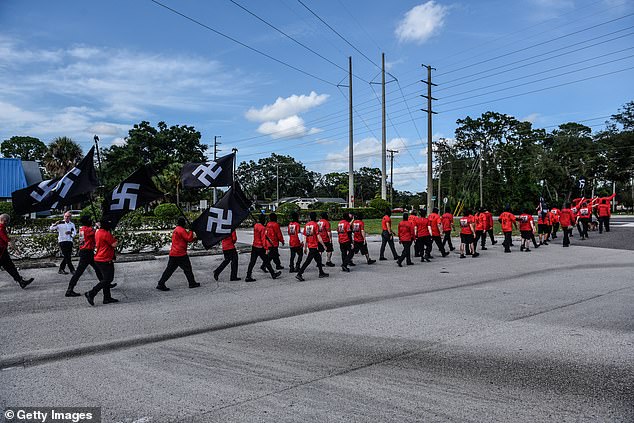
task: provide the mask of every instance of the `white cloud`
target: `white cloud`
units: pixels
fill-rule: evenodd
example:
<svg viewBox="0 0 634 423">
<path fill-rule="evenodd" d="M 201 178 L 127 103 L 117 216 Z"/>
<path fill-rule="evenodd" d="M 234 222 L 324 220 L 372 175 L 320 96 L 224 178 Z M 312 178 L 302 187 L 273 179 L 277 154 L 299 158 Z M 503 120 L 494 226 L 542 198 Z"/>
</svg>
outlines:
<svg viewBox="0 0 634 423">
<path fill-rule="evenodd" d="M 105 123 L 97 123 L 85 129 L 87 133 L 93 133 L 100 136 L 103 135 L 113 135 L 111 136 L 119 135 L 123 132 L 128 130 L 129 126 L 125 125 L 120 125 Z"/>
<path fill-rule="evenodd" d="M 258 132 L 262 134 L 269 135 L 274 139 L 287 138 L 299 138 L 321 132 L 318 128 L 305 128 L 304 121 L 301 117 L 295 115 L 275 121 L 265 122 L 258 127 Z"/>
<path fill-rule="evenodd" d="M 520 121 L 530 122 L 531 123 L 535 123 L 540 116 L 540 114 L 538 113 L 532 113 L 520 119 Z"/>
<path fill-rule="evenodd" d="M 309 110 L 322 104 L 328 99 L 329 95 L 325 94 L 321 94 L 311 91 L 310 95 L 292 95 L 286 98 L 278 97 L 273 104 L 266 105 L 259 109 L 252 108 L 247 111 L 245 116 L 248 120 L 264 122 L 277 121 L 297 114 Z"/>
<path fill-rule="evenodd" d="M 433 0 L 414 7 L 405 14 L 395 30 L 395 34 L 400 42 L 412 41 L 421 44 L 437 33 L 444 25 L 445 18 L 448 12 L 448 7 L 438 4 Z"/>
<path fill-rule="evenodd" d="M 111 143 L 111 145 L 115 146 L 119 146 L 119 147 L 123 146 L 128 142 L 123 138 L 115 138 Z"/>
</svg>

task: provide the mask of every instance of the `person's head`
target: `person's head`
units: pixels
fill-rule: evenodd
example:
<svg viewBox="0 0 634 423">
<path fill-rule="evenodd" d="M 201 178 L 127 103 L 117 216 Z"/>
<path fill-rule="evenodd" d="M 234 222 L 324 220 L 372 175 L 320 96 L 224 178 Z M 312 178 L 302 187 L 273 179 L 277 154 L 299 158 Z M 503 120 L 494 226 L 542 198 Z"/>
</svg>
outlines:
<svg viewBox="0 0 634 423">
<path fill-rule="evenodd" d="M 309 213 L 309 220 L 311 221 L 315 221 L 317 220 L 317 216 L 316 212 L 313 211 Z"/>
<path fill-rule="evenodd" d="M 528 213 L 528 209 L 525 207 L 521 209 L 522 214 L 526 214 Z"/>
<path fill-rule="evenodd" d="M 439 210 L 438 207 L 434 207 L 432 210 L 432 212 L 437 214 L 438 212 L 439 214 Z"/>
<path fill-rule="evenodd" d="M 483 213 L 485 210 L 485 208 L 484 207 L 480 207 L 478 210 L 479 213 Z"/>
<path fill-rule="evenodd" d="M 348 212 L 343 212 L 342 215 L 342 220 L 350 220 L 350 213 Z"/>
<path fill-rule="evenodd" d="M 90 226 L 92 225 L 92 221 L 89 215 L 82 215 L 80 218 L 80 222 L 82 225 L 83 226 Z"/>
<path fill-rule="evenodd" d="M 263 224 L 267 223 L 266 222 L 266 216 L 264 214 L 260 214 L 258 217 L 258 223 Z"/>
<path fill-rule="evenodd" d="M 426 217 L 427 215 L 427 210 L 425 209 L 421 209 L 420 212 L 420 216 L 422 217 Z"/>
<path fill-rule="evenodd" d="M 292 212 L 291 213 L 291 221 L 296 222 L 298 222 L 299 218 L 299 216 L 298 212 L 294 211 Z"/>
<path fill-rule="evenodd" d="M 326 212 L 322 212 L 320 216 L 323 219 L 328 220 L 328 213 Z"/>
<path fill-rule="evenodd" d="M 100 222 L 100 228 L 104 230 L 108 231 L 112 230 L 113 224 L 113 223 L 111 220 L 107 219 L 102 219 Z"/>
<path fill-rule="evenodd" d="M 418 216 L 417 215 L 416 209 L 415 211 L 414 209 L 410 211 L 410 215 L 414 216 Z"/>
<path fill-rule="evenodd" d="M 409 217 L 409 214 L 406 212 L 404 212 L 403 215 L 403 221 L 407 221 Z"/>
<path fill-rule="evenodd" d="M 386 208 L 384 214 L 384 215 L 389 216 L 391 216 L 392 212 L 390 208 Z"/>
<path fill-rule="evenodd" d="M 269 214 L 269 221 L 272 222 L 277 222 L 277 217 L 276 213 L 273 212 Z"/>
<path fill-rule="evenodd" d="M 68 211 L 66 212 L 65 212 L 63 216 L 64 220 L 64 221 L 69 222 L 72 216 L 72 214 Z"/>
<path fill-rule="evenodd" d="M 447 206 L 444 210 L 445 213 L 451 213 L 451 209 L 448 207 Z"/>
<path fill-rule="evenodd" d="M 587 207 L 587 202 L 583 202 L 582 205 L 582 207 Z"/>
<path fill-rule="evenodd" d="M 177 226 L 184 227 L 186 226 L 186 220 L 184 216 L 179 216 L 177 220 Z"/>
<path fill-rule="evenodd" d="M 6 214 L 0 214 L 0 223 L 7 225 L 11 224 L 10 223 L 10 217 L 9 215 L 5 213 Z"/>
<path fill-rule="evenodd" d="M 509 204 L 508 203 L 505 207 L 505 211 L 508 212 L 512 211 L 511 210 L 511 208 Z"/>
<path fill-rule="evenodd" d="M 466 216 L 470 216 L 472 214 L 471 210 L 467 208 L 466 210 L 465 208 L 464 215 Z"/>
<path fill-rule="evenodd" d="M 356 219 L 359 220 L 363 220 L 363 215 L 360 211 L 356 216 Z"/>
</svg>

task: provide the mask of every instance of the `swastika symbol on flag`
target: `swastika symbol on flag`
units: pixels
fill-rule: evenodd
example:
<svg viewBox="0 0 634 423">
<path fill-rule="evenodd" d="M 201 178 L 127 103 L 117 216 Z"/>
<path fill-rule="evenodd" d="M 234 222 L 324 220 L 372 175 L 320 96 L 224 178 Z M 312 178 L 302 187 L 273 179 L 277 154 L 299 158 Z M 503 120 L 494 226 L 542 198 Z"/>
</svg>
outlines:
<svg viewBox="0 0 634 423">
<path fill-rule="evenodd" d="M 209 210 L 209 215 L 207 221 L 207 225 L 206 230 L 211 233 L 226 234 L 231 233 L 232 215 L 232 210 L 227 210 L 227 214 L 224 218 L 224 210 L 222 209 L 211 207 Z M 215 226 L 215 232 L 214 229 L 214 224 Z"/>
<path fill-rule="evenodd" d="M 222 167 L 218 165 L 214 161 L 208 165 L 202 164 L 197 167 L 192 173 L 193 176 L 197 177 L 200 182 L 206 186 L 209 187 L 222 171 Z M 217 167 L 213 169 L 216 165 Z"/>
<path fill-rule="evenodd" d="M 40 202 L 44 199 L 53 188 L 57 184 L 50 180 L 46 180 L 41 182 L 40 182 L 34 191 L 30 193 L 30 196 L 37 201 Z"/>
<path fill-rule="evenodd" d="M 54 189 L 58 194 L 61 198 L 65 198 L 69 190 L 73 186 L 74 182 L 81 173 L 81 170 L 77 168 L 74 168 L 66 174 L 56 185 Z"/>
<path fill-rule="evenodd" d="M 138 191 L 141 185 L 137 183 L 125 183 L 116 187 L 112 195 L 112 202 L 110 206 L 110 210 L 124 210 L 126 199 L 128 202 L 128 210 L 135 210 L 136 208 L 137 199 L 138 195 L 133 192 L 129 192 L 129 190 L 134 190 Z"/>
</svg>

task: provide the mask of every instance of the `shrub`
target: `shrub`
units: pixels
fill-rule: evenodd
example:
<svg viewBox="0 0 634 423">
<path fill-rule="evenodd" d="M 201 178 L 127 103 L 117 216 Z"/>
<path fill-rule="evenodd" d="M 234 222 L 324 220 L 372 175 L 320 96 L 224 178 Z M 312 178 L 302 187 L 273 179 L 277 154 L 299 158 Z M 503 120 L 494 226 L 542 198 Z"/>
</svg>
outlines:
<svg viewBox="0 0 634 423">
<path fill-rule="evenodd" d="M 154 210 L 154 215 L 160 219 L 171 220 L 175 220 L 181 213 L 177 205 L 172 203 L 162 203 L 157 206 Z"/>
<path fill-rule="evenodd" d="M 300 208 L 296 203 L 292 203 L 288 202 L 290 203 L 283 203 L 277 208 L 276 212 L 279 216 L 279 214 L 283 214 L 289 216 L 293 212 L 299 212 Z"/>
<path fill-rule="evenodd" d="M 9 215 L 11 219 L 11 222 L 15 223 L 16 216 L 11 202 L 0 202 L 0 214 L 5 214 L 5 213 Z"/>
<path fill-rule="evenodd" d="M 377 210 L 382 214 L 388 209 L 390 209 L 390 203 L 387 201 L 380 198 L 375 198 L 369 202 L 370 207 L 371 207 Z"/>
</svg>

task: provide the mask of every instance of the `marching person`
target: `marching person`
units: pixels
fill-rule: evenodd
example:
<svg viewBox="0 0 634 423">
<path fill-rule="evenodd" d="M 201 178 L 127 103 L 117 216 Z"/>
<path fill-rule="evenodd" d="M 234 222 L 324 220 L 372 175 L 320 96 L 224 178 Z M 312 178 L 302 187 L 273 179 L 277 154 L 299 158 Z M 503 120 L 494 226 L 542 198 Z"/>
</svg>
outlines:
<svg viewBox="0 0 634 423">
<path fill-rule="evenodd" d="M 331 237 L 331 226 L 329 221 L 327 212 L 321 212 L 321 219 L 317 222 L 318 226 L 319 232 L 323 241 L 323 248 L 321 244 L 318 247 L 320 254 L 325 251 L 327 255 L 325 266 L 330 267 L 335 267 L 335 263 L 332 263 L 333 245 Z"/>
<path fill-rule="evenodd" d="M 409 214 L 409 215 L 408 219 L 414 228 L 415 229 L 414 236 L 413 240 L 412 240 L 414 247 L 414 257 L 421 257 L 419 249 L 421 240 L 420 242 L 418 241 L 417 226 L 419 219 L 416 210 L 412 209 Z"/>
<path fill-rule="evenodd" d="M 74 291 L 74 289 L 78 281 L 88 266 L 92 266 L 94 270 L 98 280 L 102 280 L 102 274 L 95 265 L 94 259 L 95 239 L 95 230 L 93 227 L 91 218 L 86 215 L 80 217 L 80 221 L 82 225 L 79 232 L 79 240 L 80 244 L 79 249 L 79 262 L 76 270 L 70 280 L 68 286 L 65 296 L 68 297 L 76 297 L 82 295 Z"/>
<path fill-rule="evenodd" d="M 391 219 L 391 213 L 392 213 L 390 208 L 386 208 L 384 215 L 382 219 L 382 241 L 380 249 L 379 260 L 382 261 L 388 260 L 385 256 L 385 249 L 388 243 L 395 261 L 399 257 L 396 251 L 393 238 L 394 236 Z"/>
<path fill-rule="evenodd" d="M 606 199 L 602 198 L 597 208 L 598 219 L 599 223 L 599 233 L 601 234 L 605 225 L 606 233 L 610 231 L 609 223 L 610 217 L 610 205 Z"/>
<path fill-rule="evenodd" d="M 464 259 L 466 254 L 469 254 L 470 250 L 472 253 L 472 258 L 477 258 L 480 254 L 475 251 L 474 241 L 475 225 L 475 219 L 470 210 L 466 209 L 463 217 L 461 217 L 459 221 L 461 229 L 460 238 L 461 238 L 460 253 L 460 258 Z"/>
<path fill-rule="evenodd" d="M 480 208 L 478 212 L 474 215 L 475 223 L 475 228 L 474 253 L 477 249 L 478 242 L 481 242 L 481 250 L 487 250 L 486 246 L 486 235 L 487 217 L 484 213 L 484 209 Z"/>
<path fill-rule="evenodd" d="M 272 278 L 275 279 L 281 275 L 280 271 L 275 272 L 270 263 L 270 261 L 267 252 L 266 227 L 265 229 L 266 217 L 264 214 L 259 214 L 258 221 L 254 226 L 254 236 L 250 259 L 245 280 L 245 282 L 254 282 L 257 280 L 252 277 L 252 272 L 258 258 L 262 260 L 263 264 L 262 266 L 270 273 Z"/>
<path fill-rule="evenodd" d="M 63 216 L 63 220 L 54 223 L 50 226 L 49 230 L 58 232 L 58 242 L 63 259 L 59 267 L 58 274 L 68 274 L 65 269 L 67 265 L 71 274 L 74 274 L 75 270 L 71 260 L 73 247 L 73 238 L 76 233 L 76 228 L 74 224 L 71 220 L 71 212 L 65 212 Z"/>
<path fill-rule="evenodd" d="M 521 242 L 520 251 L 530 252 L 529 243 L 532 241 L 535 247 L 534 235 L 535 229 L 533 216 L 528 213 L 526 208 L 524 208 L 519 218 L 519 228 L 521 235 L 522 240 Z"/>
<path fill-rule="evenodd" d="M 342 271 L 346 272 L 350 272 L 349 266 L 351 265 L 354 254 L 354 250 L 352 246 L 352 231 L 349 219 L 350 219 L 349 212 L 344 212 L 342 218 L 338 224 L 337 228 L 338 240 L 342 257 Z"/>
<path fill-rule="evenodd" d="M 300 267 L 303 255 L 303 248 L 304 244 L 302 240 L 301 227 L 299 223 L 299 214 L 295 211 L 291 213 L 291 221 L 288 226 L 287 231 L 289 238 L 290 256 L 289 273 L 296 273 Z M 295 263 L 296 256 L 297 258 Z"/>
<path fill-rule="evenodd" d="M 402 262 L 405 261 L 407 265 L 412 265 L 414 264 L 411 259 L 411 247 L 414 237 L 414 227 L 407 217 L 409 217 L 408 213 L 404 213 L 402 221 L 398 224 L 398 233 L 399 241 L 403 246 L 403 250 L 400 257 L 397 260 L 397 265 L 402 268 Z"/>
<path fill-rule="evenodd" d="M 517 228 L 516 218 L 514 214 L 510 212 L 510 206 L 507 206 L 504 212 L 499 216 L 499 220 L 504 236 L 503 246 L 505 253 L 511 253 L 512 233 L 513 227 Z"/>
<path fill-rule="evenodd" d="M 96 249 L 94 257 L 95 265 L 102 275 L 101 281 L 89 291 L 84 294 L 89 304 L 94 307 L 94 297 L 103 289 L 103 304 L 117 303 L 119 300 L 111 297 L 110 288 L 114 278 L 114 267 L 115 249 L 117 245 L 117 241 L 111 233 L 112 225 L 110 221 L 102 219 L 95 235 L 95 247 Z"/>
<path fill-rule="evenodd" d="M 366 257 L 367 264 L 370 265 L 376 263 L 376 260 L 371 259 L 368 251 L 366 233 L 364 229 L 363 215 L 359 213 L 353 221 L 352 224 L 352 228 L 354 244 L 354 253 L 359 252 Z"/>
<path fill-rule="evenodd" d="M 431 214 L 428 217 L 430 225 L 431 231 L 431 236 L 432 240 L 436 245 L 443 258 L 445 257 L 450 253 L 445 251 L 441 237 L 442 224 L 441 220 L 442 220 L 439 214 L 439 209 L 436 207 L 434 207 Z"/>
<path fill-rule="evenodd" d="M 550 232 L 549 226 L 549 219 L 548 212 L 543 210 L 538 212 L 538 229 L 539 245 L 548 245 L 548 239 L 547 234 L 551 233 Z"/>
<path fill-rule="evenodd" d="M 175 270 L 179 267 L 183 270 L 188 281 L 189 288 L 193 288 L 200 287 L 200 284 L 195 281 L 190 259 L 187 253 L 187 244 L 193 242 L 195 238 L 194 232 L 186 229 L 186 218 L 182 216 L 177 219 L 177 225 L 172 234 L 172 242 L 167 265 L 156 287 L 159 291 L 167 291 L 171 290 L 164 283 L 171 277 Z"/>
<path fill-rule="evenodd" d="M 587 203 L 588 202 L 583 202 L 579 210 L 579 214 L 577 218 L 578 223 L 581 223 L 581 240 L 588 239 L 588 227 L 591 217 L 591 210 Z"/>
<path fill-rule="evenodd" d="M 494 231 L 493 227 L 494 223 L 493 220 L 493 216 L 491 212 L 488 208 L 485 208 L 484 214 L 485 214 L 487 218 L 486 231 L 488 235 L 489 235 L 491 240 L 491 244 L 493 245 L 497 244 L 497 242 L 494 237 Z"/>
<path fill-rule="evenodd" d="M 324 278 L 329 276 L 329 274 L 324 272 L 321 255 L 319 248 L 320 244 L 325 251 L 326 247 L 319 231 L 319 227 L 317 221 L 317 214 L 314 212 L 310 212 L 309 217 L 309 222 L 305 225 L 304 234 L 306 241 L 304 248 L 304 253 L 308 255 L 302 266 L 297 273 L 295 277 L 300 281 L 304 281 L 303 274 L 310 263 L 314 260 L 316 261 L 319 272 L 319 278 Z"/>
<path fill-rule="evenodd" d="M 421 258 L 421 262 L 425 261 L 430 262 L 431 256 L 430 252 L 431 250 L 432 242 L 429 219 L 427 217 L 427 213 L 426 209 L 420 209 L 420 217 L 417 218 L 415 226 L 416 242 L 415 247 L 419 252 Z"/>
<path fill-rule="evenodd" d="M 239 281 L 242 279 L 237 276 L 238 266 L 238 254 L 235 245 L 237 241 L 237 235 L 235 229 L 231 234 L 222 240 L 222 247 L 224 259 L 218 267 L 218 268 L 214 270 L 213 275 L 214 279 L 218 281 L 219 276 L 228 264 L 231 264 L 230 277 L 230 281 Z"/>
<path fill-rule="evenodd" d="M 569 207 L 569 203 L 565 203 L 562 209 L 559 214 L 559 221 L 561 225 L 563 234 L 563 247 L 569 247 L 570 243 L 570 236 L 572 232 L 573 223 L 575 222 L 575 217 L 572 211 Z"/>
<path fill-rule="evenodd" d="M 280 270 L 284 269 L 280 261 L 279 244 L 285 245 L 284 238 L 280 226 L 277 222 L 277 214 L 273 212 L 269 214 L 269 221 L 266 225 L 266 239 L 269 259 L 275 264 L 276 270 Z M 260 269 L 266 272 L 267 270 L 263 265 Z"/>
<path fill-rule="evenodd" d="M 454 217 L 451 212 L 450 208 L 446 207 L 445 212 L 441 217 L 443 234 L 444 234 L 443 245 L 448 244 L 449 248 L 449 251 L 454 251 L 455 249 L 452 244 L 451 237 L 452 227 L 453 229 Z"/>
<path fill-rule="evenodd" d="M 550 209 L 551 217 L 551 239 L 555 239 L 558 238 L 557 233 L 559 229 L 560 225 L 560 218 L 561 210 L 555 207 L 554 207 Z"/>
<path fill-rule="evenodd" d="M 26 279 L 20 275 L 13 262 L 9 254 L 8 249 L 10 245 L 15 249 L 15 245 L 8 235 L 6 226 L 10 224 L 10 216 L 7 214 L 0 214 L 0 267 L 4 269 L 19 285 L 24 290 L 29 284 L 33 282 L 34 278 Z"/>
</svg>

